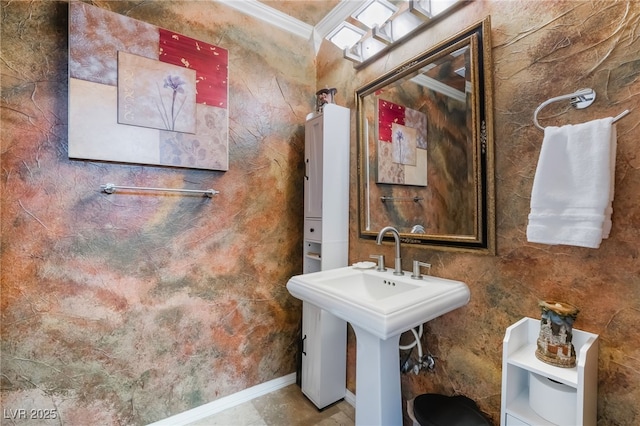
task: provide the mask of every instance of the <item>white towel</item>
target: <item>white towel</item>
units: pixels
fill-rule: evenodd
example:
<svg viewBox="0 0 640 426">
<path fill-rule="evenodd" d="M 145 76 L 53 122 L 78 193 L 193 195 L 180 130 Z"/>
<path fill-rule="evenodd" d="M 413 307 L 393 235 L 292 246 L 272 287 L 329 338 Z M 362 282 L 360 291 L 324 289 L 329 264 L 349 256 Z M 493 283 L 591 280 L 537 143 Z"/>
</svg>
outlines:
<svg viewBox="0 0 640 426">
<path fill-rule="evenodd" d="M 539 160 L 534 179 L 531 200 L 531 209 L 527 231 L 527 241 L 548 244 L 562 244 L 593 248 L 598 248 L 603 238 L 607 238 L 611 227 L 611 218 L 614 182 L 616 142 L 616 136 L 613 118 L 609 117 L 581 124 L 558 127 L 546 127 Z"/>
</svg>

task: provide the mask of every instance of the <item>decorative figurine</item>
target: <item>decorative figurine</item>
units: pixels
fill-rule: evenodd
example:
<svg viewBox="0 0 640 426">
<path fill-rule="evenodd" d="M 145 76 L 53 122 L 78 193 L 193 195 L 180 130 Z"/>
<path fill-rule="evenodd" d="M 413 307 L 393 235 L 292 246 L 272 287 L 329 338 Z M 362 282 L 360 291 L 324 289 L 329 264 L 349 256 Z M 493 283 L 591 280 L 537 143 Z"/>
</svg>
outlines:
<svg viewBox="0 0 640 426">
<path fill-rule="evenodd" d="M 537 341 L 537 348 L 535 354 L 538 359 L 544 362 L 558 367 L 571 368 L 576 365 L 576 355 L 574 347 L 572 343 L 572 327 L 577 315 L 579 311 L 576 307 L 566 303 L 551 301 L 552 302 L 540 301 L 539 305 L 542 311 L 540 323 L 540 332 Z"/>
<path fill-rule="evenodd" d="M 335 103 L 335 95 L 337 92 L 337 88 L 326 88 L 320 90 L 316 92 L 317 100 L 316 108 L 318 112 L 322 112 L 324 105 L 330 103 Z"/>
</svg>

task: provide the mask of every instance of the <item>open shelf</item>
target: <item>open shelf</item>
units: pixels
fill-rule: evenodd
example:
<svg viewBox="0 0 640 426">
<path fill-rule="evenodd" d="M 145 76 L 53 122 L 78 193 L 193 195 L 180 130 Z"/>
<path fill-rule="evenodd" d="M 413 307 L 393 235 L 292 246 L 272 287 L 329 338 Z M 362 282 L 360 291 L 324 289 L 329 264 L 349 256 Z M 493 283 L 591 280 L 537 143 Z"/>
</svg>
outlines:
<svg viewBox="0 0 640 426">
<path fill-rule="evenodd" d="M 540 319 L 524 318 L 507 328 L 503 342 L 501 426 L 528 425 L 556 425 L 567 422 L 554 420 L 570 417 L 575 424 L 586 426 L 595 426 L 597 417 L 597 387 L 598 335 L 574 329 L 572 342 L 576 352 L 576 366 L 572 368 L 564 368 L 548 364 L 538 359 L 535 355 L 540 327 Z M 551 395 L 561 389 L 564 403 L 563 407 L 555 406 L 558 401 L 551 398 L 542 413 L 531 406 L 530 394 L 533 384 L 539 390 L 541 385 L 545 394 Z"/>
<path fill-rule="evenodd" d="M 521 420 L 521 424 L 526 420 L 526 424 L 541 426 L 554 426 L 554 424 L 539 416 L 529 405 L 529 392 L 528 387 L 525 387 L 511 402 L 508 407 L 505 414 L 508 414 L 518 419 L 525 419 L 525 420 Z M 505 424 L 510 425 L 510 422 Z"/>
<path fill-rule="evenodd" d="M 575 388 L 578 386 L 578 370 L 577 366 L 572 368 L 563 368 L 550 365 L 539 360 L 535 355 L 536 347 L 536 343 L 524 345 L 518 349 L 515 353 L 511 354 L 507 361 L 509 364 L 524 368 L 530 371 L 547 377 L 551 379 Z"/>
</svg>

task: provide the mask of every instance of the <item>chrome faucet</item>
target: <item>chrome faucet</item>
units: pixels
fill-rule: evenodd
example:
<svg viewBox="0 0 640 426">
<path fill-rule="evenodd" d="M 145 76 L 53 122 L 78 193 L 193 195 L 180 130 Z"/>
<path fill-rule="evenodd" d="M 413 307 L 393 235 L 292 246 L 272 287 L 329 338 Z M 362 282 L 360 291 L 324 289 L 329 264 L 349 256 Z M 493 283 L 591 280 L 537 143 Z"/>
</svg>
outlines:
<svg viewBox="0 0 640 426">
<path fill-rule="evenodd" d="M 394 275 L 404 275 L 401 265 L 400 239 L 399 233 L 395 228 L 391 226 L 387 226 L 380 230 L 377 237 L 376 241 L 378 245 L 381 245 L 383 237 L 387 232 L 391 232 L 394 238 L 395 242 L 395 264 Z"/>
</svg>

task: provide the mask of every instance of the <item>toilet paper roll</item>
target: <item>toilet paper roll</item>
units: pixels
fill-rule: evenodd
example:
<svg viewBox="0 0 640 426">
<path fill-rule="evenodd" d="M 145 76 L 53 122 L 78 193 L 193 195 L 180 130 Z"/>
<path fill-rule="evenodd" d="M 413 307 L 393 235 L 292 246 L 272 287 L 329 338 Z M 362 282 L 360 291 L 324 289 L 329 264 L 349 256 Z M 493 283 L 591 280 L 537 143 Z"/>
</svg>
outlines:
<svg viewBox="0 0 640 426">
<path fill-rule="evenodd" d="M 546 377 L 530 372 L 529 375 L 529 405 L 538 415 L 548 421 L 558 425 L 576 425 L 577 394 L 577 390 L 569 386 L 552 380 Z"/>
</svg>

